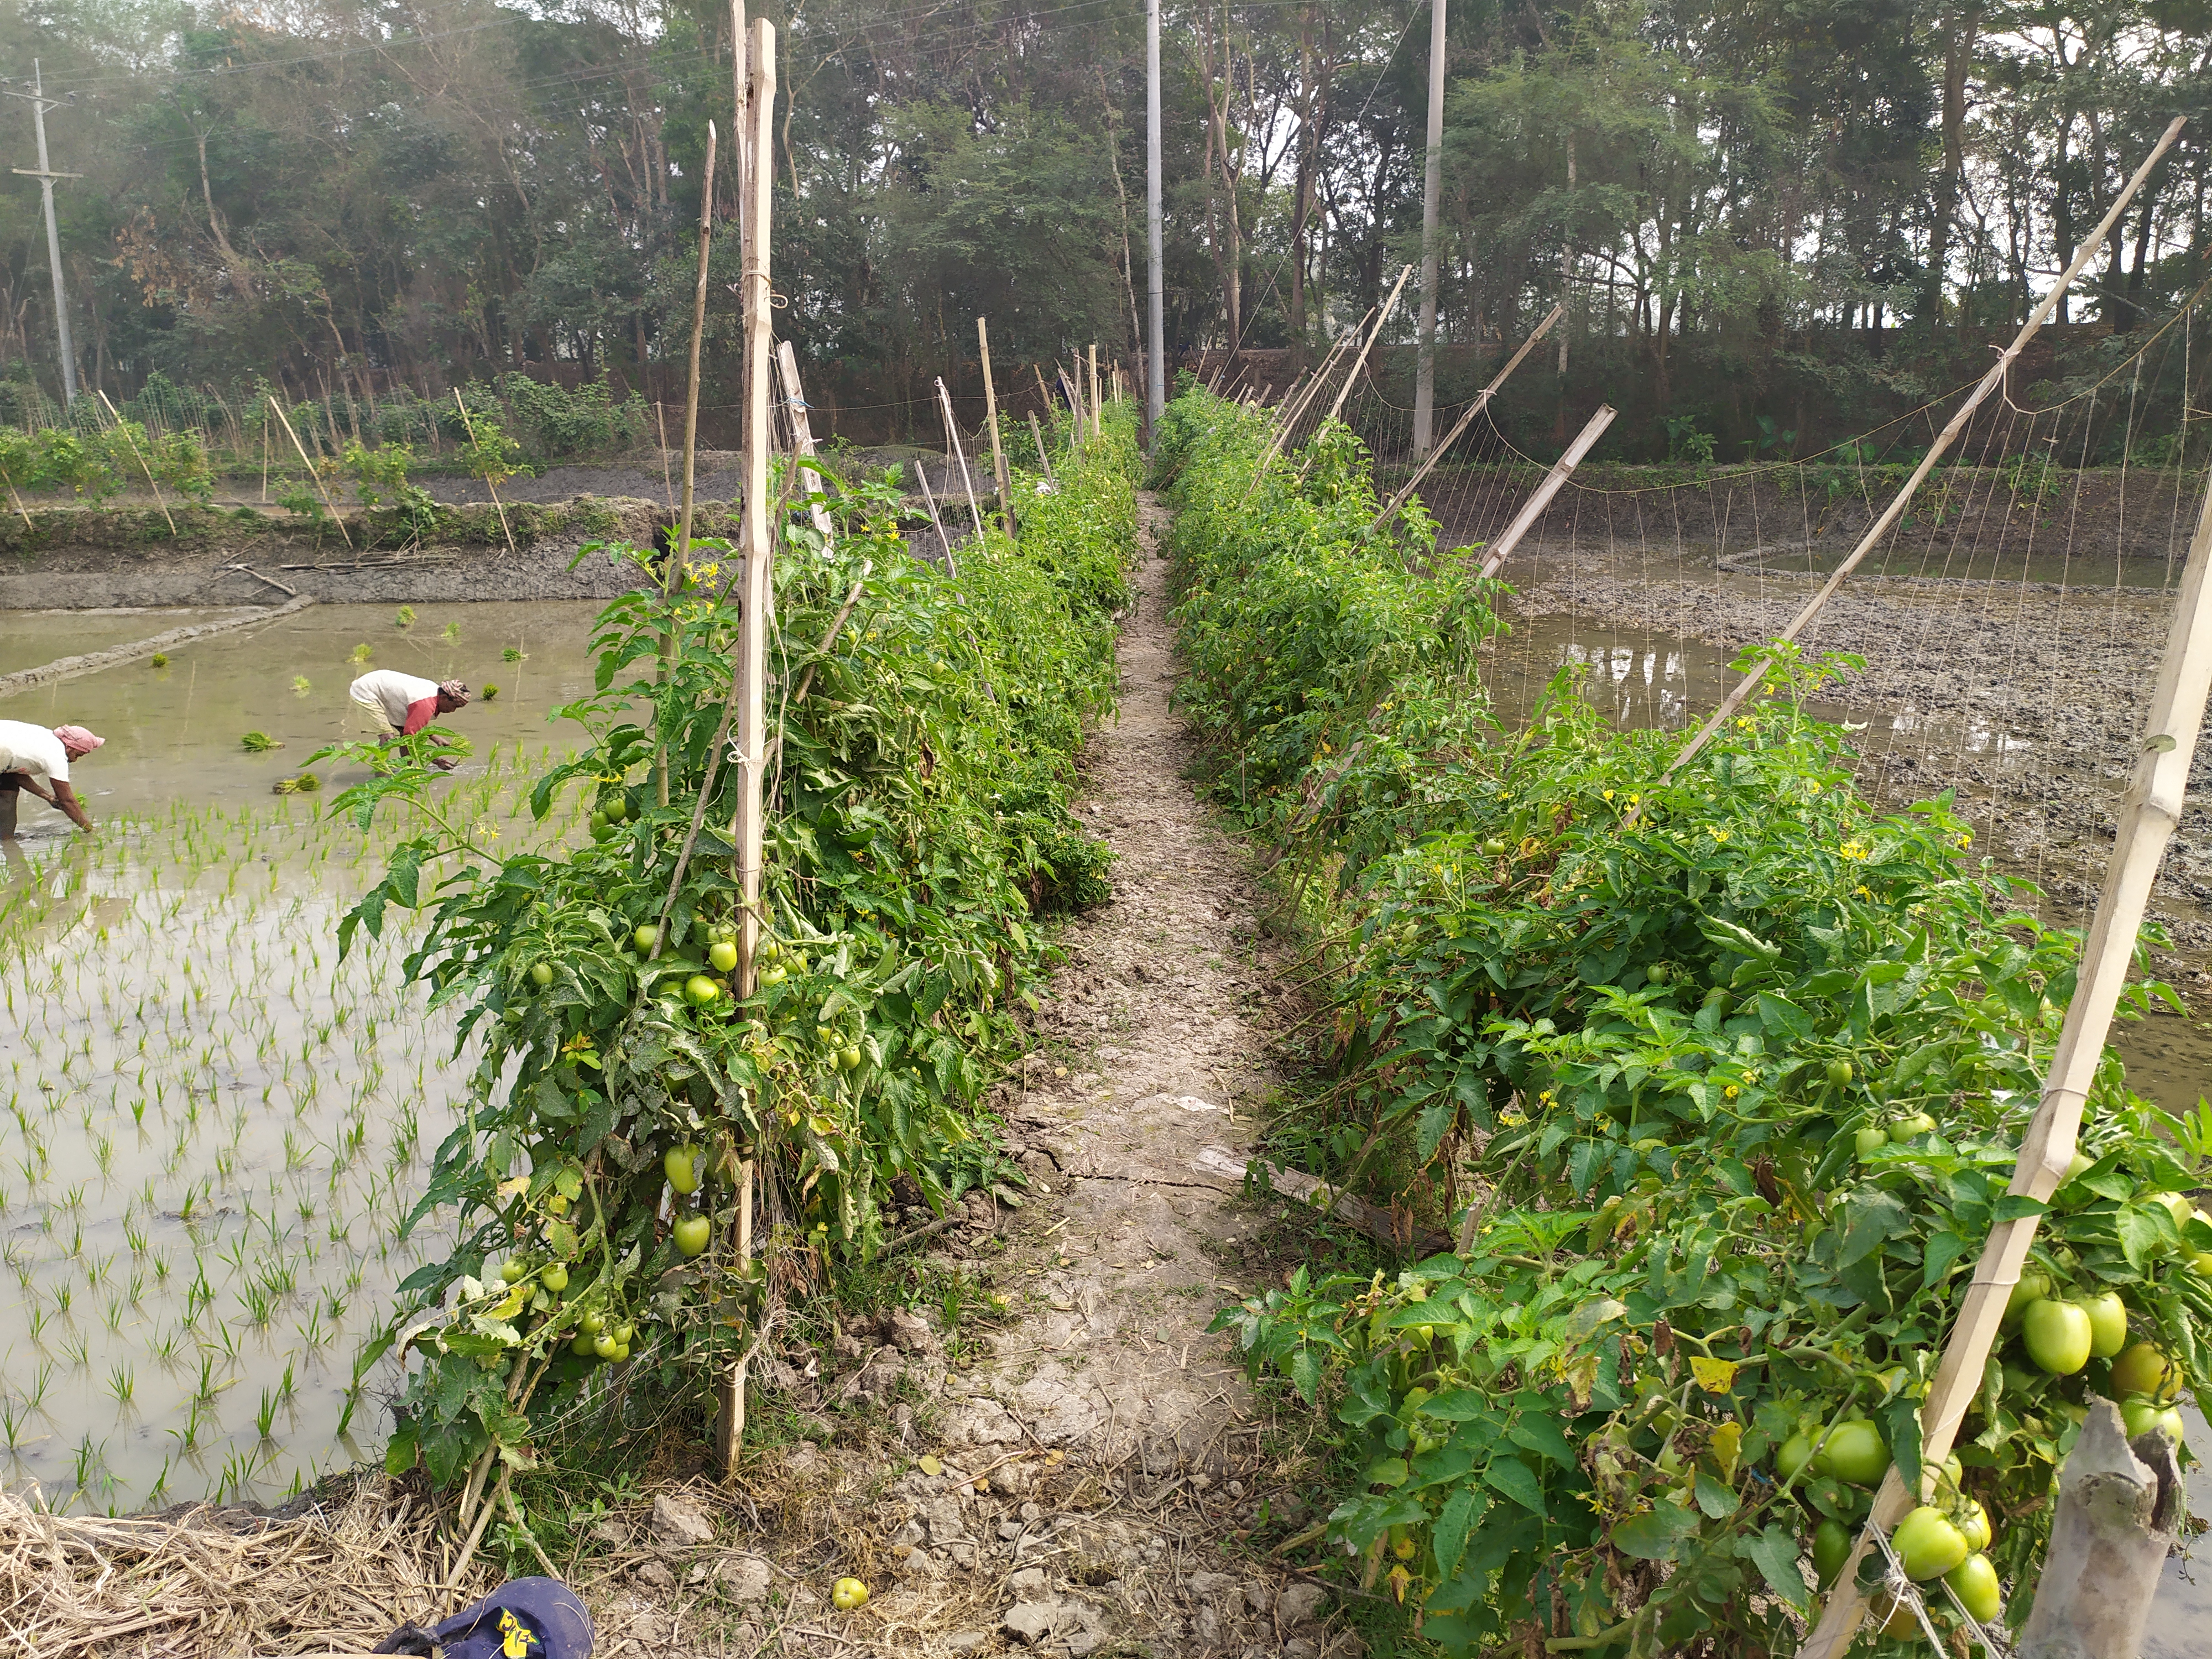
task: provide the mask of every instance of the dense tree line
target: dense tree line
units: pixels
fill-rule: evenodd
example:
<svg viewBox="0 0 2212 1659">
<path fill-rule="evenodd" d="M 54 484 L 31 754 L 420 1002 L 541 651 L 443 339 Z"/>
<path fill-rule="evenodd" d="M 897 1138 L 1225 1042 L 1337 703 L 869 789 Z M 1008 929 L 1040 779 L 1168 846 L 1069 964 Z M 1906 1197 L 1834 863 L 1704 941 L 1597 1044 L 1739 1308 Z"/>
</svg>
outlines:
<svg viewBox="0 0 2212 1659">
<path fill-rule="evenodd" d="M 2061 317 L 2128 335 L 2170 315 L 2207 276 L 2212 9 L 2207 0 L 2106 0 L 2094 6 L 1995 0 L 1455 0 L 1450 11 L 1442 284 L 1446 398 L 1474 376 L 1474 359 L 1565 297 L 1571 320 L 1525 382 L 1524 425 L 1586 391 L 1631 407 L 1612 448 L 1653 453 L 1686 410 L 1739 431 L 1759 416 L 1808 431 L 1873 415 L 1985 359 L 1982 333 L 2023 315 L 2172 115 L 2195 118 Z M 734 74 L 732 16 L 708 0 L 499 6 L 489 0 L 311 0 L 237 10 L 146 0 L 32 0 L 0 20 L 0 70 L 77 100 L 49 116 L 62 228 L 81 374 L 88 385 L 126 393 L 157 369 L 182 386 L 361 394 L 517 370 L 666 395 L 684 351 L 706 121 L 729 122 Z M 775 149 L 779 312 L 837 429 L 866 437 L 920 423 L 933 375 L 970 385 L 978 313 L 1010 363 L 1131 344 L 1144 283 L 1142 0 L 823 0 L 769 15 L 782 31 Z M 1407 0 L 1168 1 L 1164 32 L 1169 331 L 1182 353 L 1238 343 L 1307 353 L 1372 307 L 1419 247 L 1428 10 Z M 14 176 L 0 193 L 0 353 L 15 379 L 59 388 L 37 185 Z M 725 346 L 735 319 L 735 179 L 721 170 L 710 328 Z M 33 163 L 29 109 L 5 100 L 9 162 Z M 735 401 L 723 351 L 708 404 Z"/>
</svg>

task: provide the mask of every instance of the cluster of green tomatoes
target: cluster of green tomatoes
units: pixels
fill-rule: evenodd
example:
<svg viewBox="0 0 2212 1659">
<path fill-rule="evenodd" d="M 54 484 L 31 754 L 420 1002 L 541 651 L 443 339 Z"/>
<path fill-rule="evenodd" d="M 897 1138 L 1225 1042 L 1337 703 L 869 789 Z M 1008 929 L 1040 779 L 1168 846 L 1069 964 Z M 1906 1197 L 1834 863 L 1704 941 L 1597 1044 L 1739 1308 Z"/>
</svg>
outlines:
<svg viewBox="0 0 2212 1659">
<path fill-rule="evenodd" d="M 504 1299 L 489 1311 L 491 1317 L 503 1320 L 517 1317 L 532 1300 L 532 1289 L 539 1289 L 557 1299 L 568 1287 L 571 1276 L 568 1266 L 558 1259 L 537 1266 L 524 1254 L 507 1256 L 498 1269 L 498 1280 L 508 1287 Z M 576 1334 L 571 1340 L 571 1352 L 579 1357 L 615 1362 L 628 1358 L 635 1332 L 633 1322 L 596 1308 L 586 1310 L 577 1316 Z"/>
</svg>

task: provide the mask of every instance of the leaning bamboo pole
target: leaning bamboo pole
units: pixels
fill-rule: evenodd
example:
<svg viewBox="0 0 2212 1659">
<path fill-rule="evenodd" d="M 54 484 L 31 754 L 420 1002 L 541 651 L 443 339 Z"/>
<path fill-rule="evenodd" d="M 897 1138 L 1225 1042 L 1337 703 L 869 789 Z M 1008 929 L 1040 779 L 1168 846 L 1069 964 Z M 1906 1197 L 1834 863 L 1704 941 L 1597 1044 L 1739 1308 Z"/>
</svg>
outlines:
<svg viewBox="0 0 2212 1659">
<path fill-rule="evenodd" d="M 122 435 L 134 459 L 140 466 L 173 536 L 176 533 L 176 526 L 153 475 L 146 458 L 140 451 L 127 426 L 102 388 L 97 392 L 100 400 L 116 423 L 116 429 Z"/>
<path fill-rule="evenodd" d="M 986 319 L 980 317 L 976 319 L 986 403 L 986 422 L 990 435 L 995 483 L 999 496 L 1002 523 L 1009 537 L 1015 533 L 1015 524 L 1007 466 L 999 429 L 998 410 Z"/>
<path fill-rule="evenodd" d="M 1038 416 L 1034 410 L 1029 414 L 1029 422 L 1044 477 L 1048 483 L 1056 484 L 1056 480 L 1049 457 Z"/>
<path fill-rule="evenodd" d="M 657 683 L 665 683 L 677 647 L 677 635 L 672 606 L 688 566 L 694 514 L 697 422 L 700 398 L 701 362 L 711 252 L 713 187 L 716 163 L 717 132 L 714 122 L 708 121 L 691 333 L 690 345 L 682 468 L 683 481 L 676 544 L 663 556 L 660 586 L 665 621 Z M 669 766 L 665 744 L 656 745 L 653 770 L 657 804 L 665 808 L 670 802 Z"/>
<path fill-rule="evenodd" d="M 2100 248 L 2129 203 L 2179 136 L 2186 118 L 2176 116 L 2080 248 L 2076 255 L 2003 352 L 1946 425 L 1909 477 L 1854 549 L 1778 638 L 1793 642 L 1821 611 L 1850 572 L 1893 528 L 1911 498 L 1941 458 L 1960 437 L 1975 409 L 2004 382 L 2010 368 Z M 1659 781 L 1663 786 L 1711 739 L 1745 703 L 1771 666 L 1771 658 L 1762 660 L 1737 683 L 1704 726 L 1676 755 Z M 1627 820 L 1632 823 L 1638 811 L 1632 808 Z"/>
<path fill-rule="evenodd" d="M 1326 385 L 1335 363 L 1355 339 L 1365 342 L 1370 324 L 1378 315 L 1372 308 L 1363 318 L 1358 328 L 1340 336 L 1294 408 L 1286 409 L 1277 419 L 1268 443 L 1255 465 L 1243 501 L 1247 504 L 1257 490 L 1263 477 L 1292 438 L 1309 406 Z M 1363 362 L 1366 350 L 1363 343 L 1360 355 Z"/>
<path fill-rule="evenodd" d="M 795 464 L 816 455 L 817 447 L 811 434 L 808 404 L 805 399 L 795 352 L 790 340 L 777 343 L 776 364 L 792 433 Z M 811 468 L 800 464 L 798 477 L 799 488 L 809 498 L 810 522 L 827 544 L 833 531 L 830 516 L 819 498 L 823 488 L 820 475 Z"/>
<path fill-rule="evenodd" d="M 1395 493 L 1369 529 L 1370 536 L 1400 511 L 1444 454 L 1458 439 L 1564 313 L 1564 303 L 1555 306 L 1460 416 L 1442 442 L 1433 446 L 1406 483 Z"/>
<path fill-rule="evenodd" d="M 2212 683 L 2212 483 L 2208 483 L 2130 785 L 2123 799 L 2113 853 L 2084 949 L 2077 981 L 2046 1076 L 2038 1111 L 2028 1126 L 2008 1194 L 2042 1203 L 2054 1193 L 2068 1170 L 2117 1002 L 2129 975 L 2151 887 L 2181 814 Z M 1983 1382 L 2006 1306 L 2037 1232 L 2038 1215 L 2032 1213 L 1993 1226 L 1921 1412 L 1923 1480 L 1950 1451 L 1959 1427 Z M 1907 1492 L 1893 1467 L 1876 1493 L 1869 1519 L 1815 1629 L 1799 1650 L 1799 1659 L 1837 1659 L 1849 1645 L 1865 1611 L 1855 1577 L 1873 1528 L 1891 1529 L 1922 1497 Z"/>
<path fill-rule="evenodd" d="M 1333 420 L 1338 417 L 1352 388 L 1359 377 L 1373 346 L 1389 321 L 1405 285 L 1414 267 L 1409 263 L 1402 270 L 1371 331 L 1365 337 L 1357 358 L 1334 399 L 1326 419 Z"/>
<path fill-rule="evenodd" d="M 958 435 L 957 423 L 949 393 L 941 376 L 936 381 L 941 413 L 951 452 L 958 465 L 967 498 L 970 507 L 979 547 L 985 534 L 985 526 L 973 485 L 972 478 Z"/>
<path fill-rule="evenodd" d="M 740 304 L 744 325 L 744 438 L 741 540 L 744 564 L 738 672 L 744 678 L 736 721 L 741 793 L 732 831 L 741 905 L 734 988 L 739 1000 L 750 1000 L 757 991 L 761 938 L 766 729 L 767 613 L 770 601 L 773 530 L 769 520 L 769 406 L 773 297 L 769 268 L 776 32 L 771 22 L 757 18 L 750 25 L 746 99 L 738 126 L 744 137 L 739 191 L 744 213 Z M 735 1474 L 742 1443 L 750 1346 L 738 1355 L 718 1385 L 717 1462 L 726 1480 Z M 737 1272 L 749 1279 L 753 1255 L 753 1191 L 760 1146 L 742 1148 L 736 1183 L 738 1203 L 734 1239 Z"/>
<path fill-rule="evenodd" d="M 1553 465 L 1506 530 L 1487 550 L 1479 573 L 1483 579 L 1492 578 L 1550 505 L 1560 488 L 1614 419 L 1618 411 L 1607 405 L 1601 405 L 1563 456 Z"/>
<path fill-rule="evenodd" d="M 343 521 L 292 424 L 282 406 L 271 392 L 268 400 L 294 444 L 311 481 L 314 483 L 341 533 L 349 550 L 354 550 Z"/>
</svg>

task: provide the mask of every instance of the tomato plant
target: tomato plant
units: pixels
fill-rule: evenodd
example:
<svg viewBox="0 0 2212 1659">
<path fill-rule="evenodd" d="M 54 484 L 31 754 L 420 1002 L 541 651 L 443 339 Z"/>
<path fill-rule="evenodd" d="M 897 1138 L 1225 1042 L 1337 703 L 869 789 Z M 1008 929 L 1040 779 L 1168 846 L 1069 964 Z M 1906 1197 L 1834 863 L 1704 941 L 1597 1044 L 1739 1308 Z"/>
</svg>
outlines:
<svg viewBox="0 0 2212 1659">
<path fill-rule="evenodd" d="M 1892 1464 L 1928 1510 L 1909 1538 L 1915 1564 L 2024 1619 L 2050 1522 L 2050 1494 L 2090 1391 L 2142 1398 L 2204 1382 L 2212 1285 L 2195 1260 L 2212 1233 L 2185 1200 L 2212 1152 L 2212 1109 L 2173 1118 L 2133 1096 L 2109 1053 L 2093 1092 L 2078 1170 L 2045 1207 L 2005 1193 L 2073 985 L 2077 937 L 2042 927 L 1992 866 L 1975 865 L 1948 797 L 1884 815 L 1854 790 L 1844 732 L 1807 713 L 1806 698 L 1840 666 L 1772 647 L 1767 692 L 1663 788 L 1675 735 L 1611 730 L 1565 671 L 1519 732 L 1500 729 L 1474 670 L 1474 646 L 1498 627 L 1489 592 L 1431 553 L 1432 524 L 1370 532 L 1378 506 L 1350 434 L 1325 429 L 1315 465 L 1252 479 L 1265 429 L 1251 413 L 1189 391 L 1163 423 L 1192 713 L 1217 750 L 1216 793 L 1282 846 L 1328 934 L 1332 1136 L 1352 1180 L 1466 1239 L 1466 1249 L 1368 1279 L 1297 1279 L 1222 1314 L 1249 1358 L 1330 1410 L 1358 1477 L 1328 1526 L 1448 1653 L 1556 1641 L 1593 1653 L 1789 1651 Z M 1923 1469 L 1918 1411 L 1984 1240 L 1996 1220 L 2045 1210 L 2034 1270 L 1950 1461 Z M 2171 992 L 2138 982 L 2123 1001 L 2130 1016 Z"/>
<path fill-rule="evenodd" d="M 401 744 L 389 769 L 332 804 L 365 823 L 380 809 L 410 813 L 423 826 L 342 925 L 341 939 L 426 912 L 408 967 L 482 1054 L 465 1121 L 441 1148 L 410 1223 L 459 1218 L 454 1253 L 410 1276 L 386 1340 L 414 1357 L 389 1462 L 405 1468 L 420 1454 L 441 1484 L 496 1445 L 509 1460 L 588 1407 L 600 1413 L 649 1377 L 656 1399 L 693 1387 L 760 1337 L 784 1287 L 823 1284 L 881 1241 L 884 1193 L 901 1178 L 940 1209 L 976 1178 L 1014 1178 L 975 1149 L 989 1131 L 976 1103 L 1002 1057 L 1023 1045 L 1018 1014 L 1050 955 L 1043 917 L 1099 884 L 1106 854 L 1081 833 L 1066 804 L 1085 724 L 1111 707 L 1114 618 L 1133 538 L 1133 444 L 1125 420 L 1063 465 L 1059 489 L 1024 509 L 1022 538 L 963 550 L 957 580 L 908 554 L 895 489 L 848 483 L 830 495 L 833 537 L 795 517 L 779 556 L 770 707 L 781 715 L 770 765 L 759 992 L 734 998 L 736 769 L 715 758 L 738 620 L 727 545 L 703 541 L 664 587 L 650 552 L 626 548 L 642 583 L 599 617 L 595 694 L 567 709 L 591 740 L 538 780 L 530 805 L 543 817 L 572 791 L 590 831 L 562 853 L 495 857 L 444 817 L 424 757 Z M 757 1160 L 759 1253 L 746 1268 L 732 1246 L 744 1162 Z M 821 644 L 856 583 L 860 594 L 830 649 Z"/>
</svg>

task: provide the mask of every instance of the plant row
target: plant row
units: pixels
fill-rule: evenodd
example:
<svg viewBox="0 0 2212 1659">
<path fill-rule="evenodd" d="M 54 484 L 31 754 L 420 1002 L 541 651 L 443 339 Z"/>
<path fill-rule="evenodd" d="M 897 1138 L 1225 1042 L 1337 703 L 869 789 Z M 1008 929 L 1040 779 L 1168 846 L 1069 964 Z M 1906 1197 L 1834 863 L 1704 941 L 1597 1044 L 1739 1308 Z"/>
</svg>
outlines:
<svg viewBox="0 0 2212 1659">
<path fill-rule="evenodd" d="M 333 807 L 364 820 L 380 808 L 416 814 L 422 826 L 343 924 L 343 937 L 402 922 L 423 928 L 408 966 L 481 1057 L 464 1123 L 439 1151 L 413 1224 L 459 1220 L 453 1249 L 410 1279 L 388 1337 L 412 1364 L 389 1461 L 447 1481 L 494 1454 L 515 1467 L 568 1426 L 680 1405 L 761 1340 L 785 1293 L 830 1285 L 885 1242 L 889 1194 L 940 1210 L 975 1184 L 1018 1180 L 977 1105 L 985 1085 L 1022 1043 L 1020 1017 L 1049 957 L 1048 916 L 1104 897 L 1107 852 L 1083 834 L 1066 805 L 1086 725 L 1111 707 L 1115 623 L 1133 535 L 1135 448 L 1127 422 L 1109 421 L 1105 436 L 1063 457 L 1051 492 L 1024 478 L 1019 539 L 996 528 L 959 550 L 957 576 L 905 545 L 895 489 L 847 482 L 813 501 L 831 516 L 826 537 L 790 495 L 775 574 L 763 944 L 757 994 L 734 997 L 739 890 L 732 834 L 741 780 L 726 747 L 741 560 L 723 543 L 697 543 L 683 567 L 634 548 L 641 585 L 600 615 L 595 694 L 564 712 L 589 726 L 592 741 L 537 782 L 532 808 L 544 815 L 565 790 L 588 794 L 591 840 L 553 853 L 496 856 L 441 817 L 428 738 Z M 753 1249 L 739 1250 L 749 1191 Z"/>
<path fill-rule="evenodd" d="M 1855 792 L 1845 733 L 1809 715 L 1802 701 L 1839 666 L 1772 647 L 1765 695 L 1663 787 L 1677 734 L 1611 730 L 1565 670 L 1517 729 L 1496 719 L 1476 672 L 1503 593 L 1433 551 L 1435 527 L 1416 504 L 1380 533 L 1366 457 L 1337 426 L 1257 476 L 1267 417 L 1191 390 L 1170 407 L 1158 461 L 1170 491 L 1188 710 L 1214 748 L 1215 792 L 1274 848 L 1305 920 L 1323 933 L 1332 1029 L 1316 1099 L 1276 1130 L 1417 1219 L 1455 1227 L 1458 1249 L 1370 1279 L 1306 1277 L 1223 1313 L 1249 1359 L 1328 1409 L 1353 1478 L 1326 1528 L 1370 1590 L 1390 1594 L 1449 1654 L 1501 1644 L 1614 1654 L 1790 1651 L 1893 1465 L 1925 1503 L 1898 1539 L 1934 1620 L 2026 1617 L 2051 1525 L 2055 1477 L 2094 1392 L 2125 1401 L 2134 1427 L 2178 1434 L 2170 1401 L 2206 1380 L 2212 1227 L 2186 1197 L 2212 1148 L 2212 1109 L 2174 1118 L 2133 1095 L 2108 1054 L 2090 1103 L 2081 1158 L 2042 1220 L 2032 1267 L 1951 1459 L 1923 1468 L 1919 1407 L 1992 1223 L 2040 1207 L 2005 1193 L 2073 984 L 2078 939 L 2037 923 L 2016 887 L 1977 860 L 1947 797 L 1884 815 Z M 1918 1612 L 1883 1604 L 1880 1643 L 1918 1637 Z M 2164 989 L 2138 983 L 2123 1006 L 2136 1016 Z"/>
</svg>

